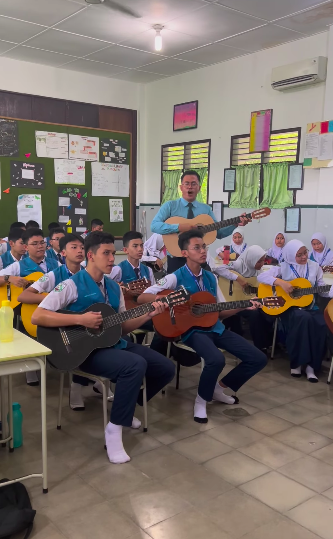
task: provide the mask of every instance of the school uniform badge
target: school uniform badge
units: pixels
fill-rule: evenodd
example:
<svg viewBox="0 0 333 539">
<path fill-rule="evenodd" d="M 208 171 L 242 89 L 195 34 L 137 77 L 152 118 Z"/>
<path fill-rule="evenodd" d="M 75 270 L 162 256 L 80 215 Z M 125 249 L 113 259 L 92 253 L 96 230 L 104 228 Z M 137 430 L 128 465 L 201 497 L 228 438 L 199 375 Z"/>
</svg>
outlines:
<svg viewBox="0 0 333 539">
<path fill-rule="evenodd" d="M 56 291 L 54 292 L 61 292 L 66 286 L 67 285 L 63 282 L 61 283 L 60 283 L 56 286 L 54 290 Z"/>
<path fill-rule="evenodd" d="M 39 280 L 39 282 L 45 282 L 49 279 L 47 275 L 42 276 Z"/>
<path fill-rule="evenodd" d="M 157 281 L 157 285 L 162 286 L 164 286 L 166 284 L 167 280 L 166 278 L 163 278 Z"/>
</svg>

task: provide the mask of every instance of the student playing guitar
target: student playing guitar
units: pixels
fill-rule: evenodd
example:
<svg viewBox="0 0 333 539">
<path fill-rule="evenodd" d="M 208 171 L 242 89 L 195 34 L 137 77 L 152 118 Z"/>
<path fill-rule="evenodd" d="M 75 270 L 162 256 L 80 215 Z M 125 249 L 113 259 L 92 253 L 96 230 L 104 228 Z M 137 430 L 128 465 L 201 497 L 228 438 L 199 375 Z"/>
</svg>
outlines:
<svg viewBox="0 0 333 539">
<path fill-rule="evenodd" d="M 267 360 L 265 355 L 242 337 L 225 329 L 223 323 L 219 320 L 210 330 L 191 330 L 182 336 L 182 341 L 194 349 L 197 354 L 204 359 L 205 365 L 201 375 L 197 395 L 194 406 L 194 421 L 201 423 L 207 423 L 206 404 L 213 399 L 228 404 L 235 404 L 239 402 L 237 396 L 229 396 L 224 393 L 225 388 L 230 388 L 235 392 L 252 377 L 265 367 Z M 225 301 L 215 276 L 201 267 L 207 258 L 206 246 L 203 242 L 203 233 L 196 229 L 182 233 L 179 237 L 179 246 L 186 261 L 186 265 L 162 279 L 154 286 L 147 289 L 138 299 L 139 304 L 155 300 L 157 292 L 167 289 L 173 290 L 182 285 L 192 294 L 201 291 L 209 291 L 220 303 Z M 224 349 L 231 353 L 241 360 L 240 364 L 218 382 L 218 378 L 225 365 L 225 358 L 220 349 Z M 239 310 L 221 312 L 220 319 L 226 318 L 239 312 Z M 256 309 L 261 305 L 253 301 L 253 306 L 249 309 Z"/>
</svg>

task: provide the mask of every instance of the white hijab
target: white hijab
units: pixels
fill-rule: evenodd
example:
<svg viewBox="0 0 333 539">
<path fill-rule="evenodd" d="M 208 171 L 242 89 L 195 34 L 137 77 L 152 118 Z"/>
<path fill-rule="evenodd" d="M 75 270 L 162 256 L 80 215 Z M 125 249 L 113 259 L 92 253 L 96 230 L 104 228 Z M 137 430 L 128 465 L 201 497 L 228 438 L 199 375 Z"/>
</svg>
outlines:
<svg viewBox="0 0 333 539">
<path fill-rule="evenodd" d="M 284 236 L 286 242 L 286 237 L 284 232 L 280 231 L 278 232 L 277 232 L 274 238 L 272 246 L 269 250 L 268 255 L 273 258 L 281 262 L 283 257 L 282 252 L 284 248 L 284 247 L 281 248 L 276 245 L 275 243 L 276 237 L 280 234 Z M 280 259 L 281 257 L 281 261 Z"/>
<path fill-rule="evenodd" d="M 290 280 L 294 279 L 298 276 L 292 271 L 291 266 L 292 265 L 295 271 L 300 277 L 305 278 L 307 273 L 308 268 L 308 264 L 298 264 L 296 261 L 296 255 L 299 250 L 300 249 L 305 246 L 303 242 L 297 239 L 293 239 L 286 244 L 283 251 L 284 261 L 281 265 L 283 275 L 288 273 L 288 278 L 282 276 L 286 280 Z"/>
<path fill-rule="evenodd" d="M 317 253 L 313 248 L 312 250 L 312 254 L 311 258 L 312 258 L 320 265 L 331 265 L 331 264 L 333 260 L 333 253 L 329 248 L 327 244 L 327 240 L 325 236 L 322 233 L 318 232 L 314 234 L 313 234 L 311 238 L 311 243 L 313 241 L 312 240 L 316 240 L 320 241 L 323 245 L 324 249 L 321 253 Z"/>
<path fill-rule="evenodd" d="M 161 253 L 162 248 L 163 250 L 164 244 L 163 238 L 160 234 L 154 233 L 153 233 L 151 237 L 144 243 L 144 254 L 149 256 L 153 256 L 157 258 L 163 258 L 163 253 Z"/>
<path fill-rule="evenodd" d="M 259 259 L 263 257 L 267 253 L 261 247 L 257 245 L 253 245 L 243 252 L 236 261 L 232 263 L 232 269 L 238 272 L 244 277 L 252 277 L 258 275 L 260 271 L 255 269 L 255 266 Z"/>
<path fill-rule="evenodd" d="M 248 244 L 244 243 L 244 231 L 241 229 L 245 227 L 239 227 L 235 229 L 232 234 L 232 240 L 231 245 L 234 252 L 240 255 L 243 251 L 244 252 Z M 243 240 L 241 245 L 239 245 L 235 244 L 233 240 L 233 236 L 235 233 L 239 233 L 242 236 Z"/>
</svg>

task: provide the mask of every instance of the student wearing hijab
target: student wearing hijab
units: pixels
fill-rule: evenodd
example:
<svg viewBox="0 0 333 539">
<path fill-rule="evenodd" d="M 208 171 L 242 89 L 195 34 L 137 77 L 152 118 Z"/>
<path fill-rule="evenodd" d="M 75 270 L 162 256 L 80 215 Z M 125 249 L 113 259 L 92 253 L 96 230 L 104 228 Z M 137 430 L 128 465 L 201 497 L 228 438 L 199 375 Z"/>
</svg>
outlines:
<svg viewBox="0 0 333 539">
<path fill-rule="evenodd" d="M 286 331 L 286 346 L 290 360 L 291 376 L 300 378 L 304 366 L 307 379 L 313 383 L 319 382 L 314 372 L 320 370 L 321 364 L 327 348 L 327 329 L 323 315 L 315 304 L 307 308 L 300 308 L 292 307 L 279 316 Z M 274 267 L 258 276 L 258 281 L 265 284 L 281 286 L 288 294 L 294 289 L 290 283 L 293 279 L 301 277 L 309 280 L 312 286 L 316 284 L 320 286 L 325 285 L 322 270 L 317 262 L 308 259 L 308 251 L 303 242 L 296 240 L 290 240 L 283 249 L 284 261 L 281 266 Z M 265 330 L 264 325 L 268 323 L 268 315 L 261 314 L 261 326 L 263 333 Z M 332 296 L 333 286 L 330 293 L 321 293 L 323 297 Z M 270 324 L 273 325 L 274 318 Z"/>
<path fill-rule="evenodd" d="M 244 241 L 244 231 L 241 229 L 244 227 L 239 227 L 234 230 L 234 231 L 232 235 L 232 240 L 230 248 L 230 254 L 236 253 L 236 258 L 237 258 L 244 252 L 245 252 L 247 248 L 247 244 Z M 222 260 L 223 256 L 223 245 L 216 250 L 217 257 L 218 255 Z"/>
<path fill-rule="evenodd" d="M 282 252 L 285 245 L 286 239 L 285 235 L 283 232 L 279 231 L 275 236 L 272 246 L 267 252 L 267 257 L 273 259 L 279 264 L 284 261 L 283 257 L 283 253 Z"/>
<path fill-rule="evenodd" d="M 311 239 L 312 251 L 310 256 L 310 260 L 317 262 L 321 267 L 326 266 L 333 265 L 333 252 L 328 246 L 326 237 L 322 233 L 318 232 L 313 234 Z"/>
<path fill-rule="evenodd" d="M 162 235 L 155 233 L 153 233 L 151 237 L 144 243 L 144 250 L 143 255 L 141 259 L 142 262 L 147 262 L 157 266 L 162 270 L 163 264 L 162 259 L 166 256 L 166 252 Z"/>
</svg>

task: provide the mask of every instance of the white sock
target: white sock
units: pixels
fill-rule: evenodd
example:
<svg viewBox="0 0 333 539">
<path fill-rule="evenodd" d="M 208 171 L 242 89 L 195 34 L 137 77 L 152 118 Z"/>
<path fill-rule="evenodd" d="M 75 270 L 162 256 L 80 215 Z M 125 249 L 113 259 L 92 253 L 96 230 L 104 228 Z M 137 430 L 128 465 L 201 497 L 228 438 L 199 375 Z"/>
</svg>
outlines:
<svg viewBox="0 0 333 539">
<path fill-rule="evenodd" d="M 139 429 L 141 426 L 141 422 L 138 418 L 134 417 L 133 418 L 131 428 L 135 429 Z"/>
<path fill-rule="evenodd" d="M 295 369 L 291 369 L 291 376 L 296 377 L 300 377 L 301 375 L 301 366 L 300 366 Z"/>
<path fill-rule="evenodd" d="M 39 384 L 39 380 L 38 378 L 37 371 L 27 371 L 26 374 L 26 380 L 27 384 L 35 384 L 35 385 Z"/>
<path fill-rule="evenodd" d="M 124 448 L 122 440 L 122 426 L 113 424 L 114 423 L 109 422 L 106 427 L 105 432 L 105 439 L 109 461 L 112 463 L 119 464 L 127 462 L 131 460 L 127 454 Z"/>
<path fill-rule="evenodd" d="M 318 381 L 318 379 L 314 373 L 314 369 L 309 365 L 307 365 L 306 370 L 306 374 L 308 381 L 310 381 L 312 383 L 317 383 Z"/>
<path fill-rule="evenodd" d="M 198 422 L 199 423 L 207 423 L 208 421 L 206 409 L 206 406 L 207 402 L 198 395 L 196 396 L 194 407 L 194 421 Z"/>
<path fill-rule="evenodd" d="M 77 383 L 72 382 L 71 384 L 70 393 L 70 408 L 73 410 L 83 410 L 85 409 L 84 400 L 82 396 L 82 385 Z"/>
<path fill-rule="evenodd" d="M 103 385 L 101 381 L 96 381 L 93 387 L 94 391 L 100 395 L 103 395 Z M 108 401 L 113 401 L 114 399 L 114 395 L 110 389 L 111 388 L 109 388 L 107 397 Z"/>
<path fill-rule="evenodd" d="M 223 389 L 217 381 L 215 388 L 213 396 L 213 400 L 215 400 L 228 404 L 234 404 L 239 402 L 237 397 L 233 396 L 229 396 L 224 394 L 224 387 Z"/>
</svg>

